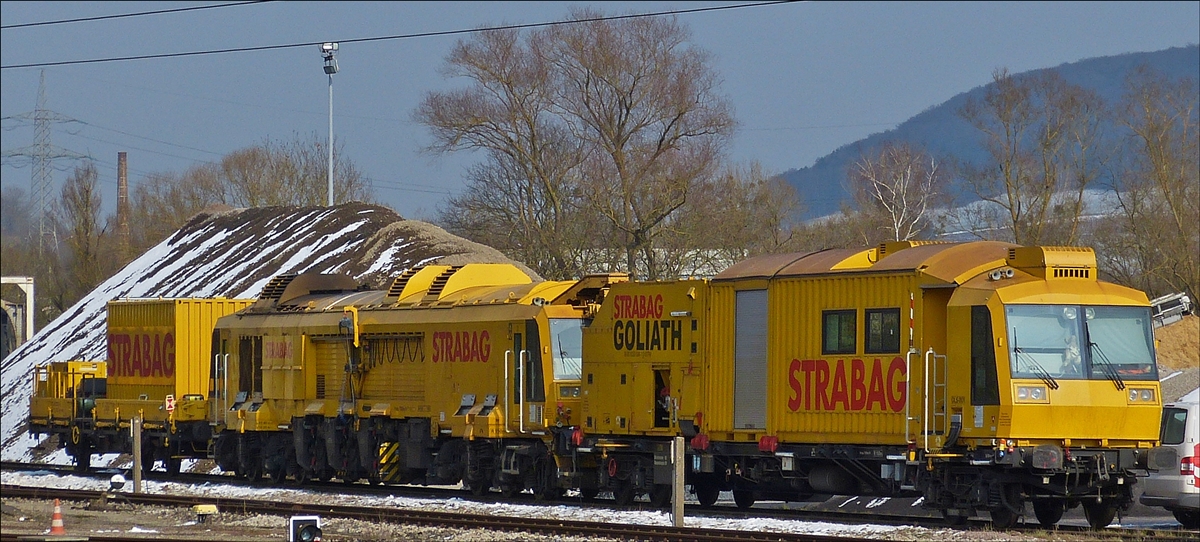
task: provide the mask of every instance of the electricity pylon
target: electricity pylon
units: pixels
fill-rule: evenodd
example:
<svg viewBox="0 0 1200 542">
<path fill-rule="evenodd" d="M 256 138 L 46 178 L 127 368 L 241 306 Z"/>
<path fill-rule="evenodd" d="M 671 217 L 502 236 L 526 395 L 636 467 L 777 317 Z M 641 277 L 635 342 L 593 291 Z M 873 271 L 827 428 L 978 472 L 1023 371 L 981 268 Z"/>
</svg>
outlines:
<svg viewBox="0 0 1200 542">
<path fill-rule="evenodd" d="M 31 184 L 31 201 L 34 211 L 38 213 L 38 250 L 41 255 L 45 239 L 51 234 L 50 214 L 51 210 L 52 172 L 55 160 L 69 159 L 74 160 L 83 159 L 89 157 L 53 145 L 50 140 L 51 122 L 77 122 L 76 120 L 46 109 L 45 78 L 43 69 L 41 73 L 36 107 L 34 111 L 4 118 L 33 122 L 35 137 L 32 145 L 16 149 L 3 151 L 3 163 L 12 163 L 21 166 L 28 160 L 32 167 Z"/>
</svg>

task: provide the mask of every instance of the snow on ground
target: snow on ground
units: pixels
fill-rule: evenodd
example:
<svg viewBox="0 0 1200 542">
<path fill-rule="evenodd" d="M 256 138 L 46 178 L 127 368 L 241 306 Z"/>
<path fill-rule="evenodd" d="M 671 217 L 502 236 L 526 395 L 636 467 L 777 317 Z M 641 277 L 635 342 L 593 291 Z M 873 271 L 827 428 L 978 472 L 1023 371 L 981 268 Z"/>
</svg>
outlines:
<svg viewBox="0 0 1200 542">
<path fill-rule="evenodd" d="M 537 517 L 576 521 L 654 525 L 673 525 L 670 513 L 663 511 L 621 511 L 590 507 L 579 507 L 566 504 L 552 506 L 497 503 L 482 503 L 454 498 L 439 499 L 403 497 L 334 496 L 327 493 L 298 489 L 250 487 L 217 483 L 187 484 L 169 482 L 143 481 L 143 492 L 150 494 L 186 494 L 287 502 L 320 502 L 330 504 L 368 506 L 384 506 L 398 508 L 522 517 Z M 685 526 L 716 529 L 818 534 L 883 538 L 902 533 L 904 539 L 929 540 L 944 538 L 948 531 L 912 527 L 869 524 L 851 525 L 814 521 L 784 520 L 763 518 L 753 519 L 734 519 L 685 517 Z M 109 489 L 108 481 L 71 475 L 60 475 L 46 471 L 28 472 L 3 472 L 0 476 L 1 483 L 22 486 L 102 491 Z M 125 490 L 132 491 L 132 481 L 128 481 Z"/>
</svg>

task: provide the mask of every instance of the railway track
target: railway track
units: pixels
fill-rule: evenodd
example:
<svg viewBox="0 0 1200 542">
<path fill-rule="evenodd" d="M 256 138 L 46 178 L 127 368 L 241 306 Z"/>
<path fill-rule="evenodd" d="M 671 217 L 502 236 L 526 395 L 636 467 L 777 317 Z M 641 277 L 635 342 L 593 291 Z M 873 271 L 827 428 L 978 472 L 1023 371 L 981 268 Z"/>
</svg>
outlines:
<svg viewBox="0 0 1200 542">
<path fill-rule="evenodd" d="M 405 509 L 319 504 L 285 503 L 263 500 L 179 495 L 122 494 L 131 504 L 190 507 L 199 504 L 212 504 L 225 511 L 235 511 L 248 514 L 293 515 L 319 515 L 325 518 L 355 519 L 380 523 L 397 523 L 467 529 L 482 529 L 552 535 L 657 541 L 693 540 L 699 542 L 713 541 L 752 542 L 772 541 L 787 542 L 866 542 L 868 538 L 786 533 L 775 533 L 650 525 L 620 524 L 536 518 L 439 512 Z M 0 490 L 6 497 L 87 501 L 100 499 L 104 491 L 44 488 L 3 485 Z M 104 537 L 91 537 L 91 540 L 108 540 Z"/>
<path fill-rule="evenodd" d="M 494 497 L 474 497 L 460 490 L 415 486 L 377 486 L 339 483 L 307 484 L 303 486 L 254 483 L 228 476 L 199 474 L 184 474 L 172 477 L 158 473 L 146 476 L 147 480 L 188 484 L 218 483 L 267 489 L 302 489 L 342 495 L 470 500 L 483 503 L 514 502 L 537 505 L 532 495 L 520 495 L 501 501 L 498 494 Z M 543 532 L 540 523 L 563 525 L 579 523 L 554 519 L 485 516 L 426 512 L 408 509 L 321 505 L 313 513 L 328 516 L 366 519 L 419 525 L 454 526 L 536 532 Z M 853 525 L 869 523 L 874 524 L 950 529 L 941 518 L 928 515 L 906 516 L 755 507 L 752 511 L 721 507 L 704 509 L 697 506 L 687 506 L 687 516 L 726 519 L 773 519 L 799 521 L 821 521 Z M 1078 534 L 1082 539 L 1163 541 L 1196 540 L 1197 532 L 1181 530 L 1113 529 L 1094 531 L 1082 526 L 1060 525 L 1055 531 L 1060 534 Z M 253 499 L 216 499 L 211 502 L 227 510 L 232 502 L 236 509 L 271 514 L 304 514 L 315 505 L 284 503 L 288 509 L 281 511 L 281 502 L 270 501 L 267 509 L 254 508 Z M 121 469 L 94 469 L 85 473 L 76 472 L 69 466 L 2 462 L 0 466 L 3 470 L 41 470 L 106 479 Z M 648 503 L 621 508 L 607 501 L 591 502 L 580 499 L 567 499 L 559 502 L 574 506 L 607 510 L 648 510 Z M 160 504 L 186 506 L 201 503 L 202 497 L 179 495 L 138 495 L 137 498 L 164 499 Z M 621 525 L 619 534 L 603 534 L 615 526 L 602 523 L 604 527 L 594 531 L 576 531 L 575 535 L 627 537 L 642 539 L 672 539 L 668 534 L 663 538 L 643 538 L 635 533 L 623 531 L 633 525 Z M 794 540 L 778 533 L 770 533 L 769 538 L 729 538 L 730 533 L 744 533 L 731 530 L 716 538 L 693 538 L 697 540 Z M 961 529 L 990 530 L 990 522 L 977 518 Z M 1034 533 L 1045 530 L 1035 523 L 1018 526 L 1012 530 Z M 84 492 L 88 499 L 98 498 L 100 491 Z M 359 510 L 359 516 L 348 511 L 342 515 L 341 509 Z M 663 527 L 640 526 L 652 532 Z M 47 492 L 60 490 L 35 488 L 32 490 Z M 47 494 L 35 498 L 57 498 Z M 9 487 L 5 485 L 5 495 L 9 496 Z M 122 496 L 135 496 L 123 492 Z"/>
</svg>

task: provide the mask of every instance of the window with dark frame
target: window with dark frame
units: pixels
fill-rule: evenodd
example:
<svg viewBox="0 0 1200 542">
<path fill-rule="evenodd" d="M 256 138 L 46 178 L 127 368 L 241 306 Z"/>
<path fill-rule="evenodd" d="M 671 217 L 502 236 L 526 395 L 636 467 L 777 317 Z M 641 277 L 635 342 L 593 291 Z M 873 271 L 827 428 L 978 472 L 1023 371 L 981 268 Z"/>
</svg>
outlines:
<svg viewBox="0 0 1200 542">
<path fill-rule="evenodd" d="M 900 353 L 900 308 L 891 308 L 889 309 L 869 309 L 865 311 L 865 353 Z"/>
<path fill-rule="evenodd" d="M 852 354 L 856 352 L 856 310 L 835 310 L 823 311 L 823 333 L 822 350 L 823 354 Z"/>
</svg>

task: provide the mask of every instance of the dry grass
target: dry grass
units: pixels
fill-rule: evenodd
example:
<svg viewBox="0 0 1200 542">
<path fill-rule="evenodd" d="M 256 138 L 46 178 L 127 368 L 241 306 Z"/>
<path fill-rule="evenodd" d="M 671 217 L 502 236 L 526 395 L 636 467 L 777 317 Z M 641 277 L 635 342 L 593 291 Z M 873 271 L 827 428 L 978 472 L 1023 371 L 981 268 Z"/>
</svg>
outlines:
<svg viewBox="0 0 1200 542">
<path fill-rule="evenodd" d="M 1160 367 L 1180 370 L 1188 368 L 1200 368 L 1200 317 L 1193 315 L 1187 315 L 1182 321 L 1157 329 L 1155 335 L 1158 342 L 1157 349 L 1157 359 Z"/>
</svg>

